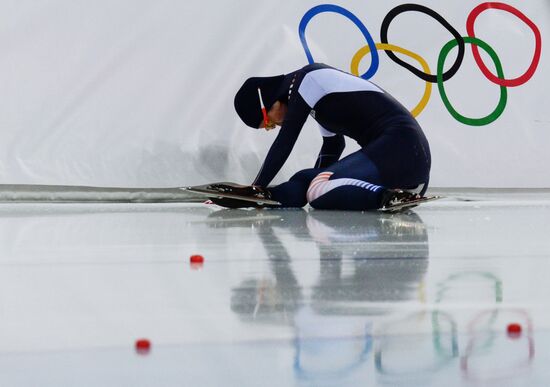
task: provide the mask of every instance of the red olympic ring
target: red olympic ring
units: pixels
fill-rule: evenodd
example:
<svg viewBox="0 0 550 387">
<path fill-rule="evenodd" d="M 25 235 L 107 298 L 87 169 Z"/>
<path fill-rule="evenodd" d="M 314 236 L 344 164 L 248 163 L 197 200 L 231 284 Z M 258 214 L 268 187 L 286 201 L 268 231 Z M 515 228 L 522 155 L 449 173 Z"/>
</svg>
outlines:
<svg viewBox="0 0 550 387">
<path fill-rule="evenodd" d="M 532 61 L 529 67 L 525 73 L 517 78 L 509 79 L 502 79 L 495 75 L 486 67 L 481 58 L 477 45 L 471 45 L 473 55 L 478 66 L 485 76 L 492 82 L 500 86 L 513 87 L 521 85 L 528 81 L 533 75 L 538 65 L 541 55 L 542 41 L 541 34 L 538 28 L 530 19 L 517 9 L 507 4 L 496 2 L 486 2 L 475 7 L 470 13 L 467 18 L 466 27 L 468 36 L 475 38 L 474 25 L 476 19 L 480 13 L 488 9 L 497 9 L 509 12 L 524 22 L 533 32 L 535 36 L 535 49 Z"/>
</svg>

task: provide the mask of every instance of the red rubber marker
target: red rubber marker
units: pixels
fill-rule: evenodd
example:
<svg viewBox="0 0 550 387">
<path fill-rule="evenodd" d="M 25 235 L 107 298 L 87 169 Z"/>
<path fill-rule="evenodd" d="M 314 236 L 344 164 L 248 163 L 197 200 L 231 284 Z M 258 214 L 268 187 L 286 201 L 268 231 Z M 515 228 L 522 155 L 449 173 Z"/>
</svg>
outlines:
<svg viewBox="0 0 550 387">
<path fill-rule="evenodd" d="M 204 257 L 201 255 L 197 255 L 199 254 L 195 255 L 191 255 L 190 260 L 191 269 L 198 270 L 202 269 L 202 268 L 204 264 Z"/>
<path fill-rule="evenodd" d="M 508 336 L 513 337 L 518 337 L 521 335 L 522 329 L 521 325 L 517 323 L 511 323 L 507 326 L 507 330 Z"/>
<path fill-rule="evenodd" d="M 138 339 L 137 341 L 136 339 L 135 347 L 136 351 L 140 354 L 148 354 L 151 348 L 151 342 L 147 339 Z"/>
<path fill-rule="evenodd" d="M 195 255 L 191 255 L 190 260 L 191 263 L 199 264 L 200 263 L 204 263 L 204 257 L 202 255 L 198 255 L 199 254 Z"/>
</svg>

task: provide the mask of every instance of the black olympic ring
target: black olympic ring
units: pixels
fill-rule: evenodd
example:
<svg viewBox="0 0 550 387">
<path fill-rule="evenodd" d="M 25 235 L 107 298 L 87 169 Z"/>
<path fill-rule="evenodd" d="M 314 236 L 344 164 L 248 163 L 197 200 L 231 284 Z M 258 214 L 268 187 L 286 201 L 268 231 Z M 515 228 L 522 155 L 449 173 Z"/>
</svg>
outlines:
<svg viewBox="0 0 550 387">
<path fill-rule="evenodd" d="M 458 43 L 458 54 L 456 60 L 449 70 L 442 74 L 443 81 L 446 81 L 456 74 L 463 60 L 465 52 L 465 42 L 461 34 L 448 23 L 441 15 L 429 8 L 418 4 L 402 4 L 392 9 L 385 17 L 382 21 L 380 35 L 382 43 L 388 44 L 388 29 L 391 22 L 396 16 L 404 12 L 411 11 L 416 11 L 432 17 L 437 21 L 451 33 Z M 392 61 L 406 68 L 426 82 L 437 83 L 437 75 L 428 74 L 418 69 L 412 65 L 400 59 L 390 50 L 384 50 Z"/>
</svg>

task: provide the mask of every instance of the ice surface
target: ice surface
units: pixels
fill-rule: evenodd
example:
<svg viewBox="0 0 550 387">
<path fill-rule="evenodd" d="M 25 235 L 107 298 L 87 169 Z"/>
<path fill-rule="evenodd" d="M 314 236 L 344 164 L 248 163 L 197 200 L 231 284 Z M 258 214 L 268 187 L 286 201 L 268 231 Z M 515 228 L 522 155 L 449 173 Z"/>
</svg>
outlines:
<svg viewBox="0 0 550 387">
<path fill-rule="evenodd" d="M 448 198 L 426 204 L 407 214 L 360 213 L 305 210 L 228 210 L 200 204 L 0 204 L 0 386 L 289 386 L 380 386 L 457 386 L 461 385 L 550 386 L 550 300 L 550 196 L 548 191 L 462 191 L 445 191 Z M 148 355 L 137 354 L 133 347 L 136 338 L 148 337 L 154 346 Z M 520 338 L 507 337 L 506 326 L 514 321 L 524 328 Z M 189 256 L 198 252 L 206 258 L 203 268 L 190 267 Z"/>
</svg>

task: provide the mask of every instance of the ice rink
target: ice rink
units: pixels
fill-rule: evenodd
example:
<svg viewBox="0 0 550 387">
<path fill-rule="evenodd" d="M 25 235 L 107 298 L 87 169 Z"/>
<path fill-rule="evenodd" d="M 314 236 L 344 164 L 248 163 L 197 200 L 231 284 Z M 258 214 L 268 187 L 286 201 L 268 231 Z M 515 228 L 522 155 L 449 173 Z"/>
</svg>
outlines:
<svg viewBox="0 0 550 387">
<path fill-rule="evenodd" d="M 9 386 L 351 386 L 548 386 L 550 382 L 550 279 L 550 191 L 445 190 L 445 198 L 402 214 L 363 213 L 304 210 L 226 210 L 216 206 L 196 203 L 123 204 L 119 203 L 83 204 L 0 203 L 0 386 Z M 138 338 L 148 338 L 152 345 L 149 352 L 136 352 L 134 345 Z M 509 335 L 506 328 L 512 323 L 521 325 L 521 334 Z M 202 254 L 204 265 L 190 265 L 190 255 Z"/>
</svg>

